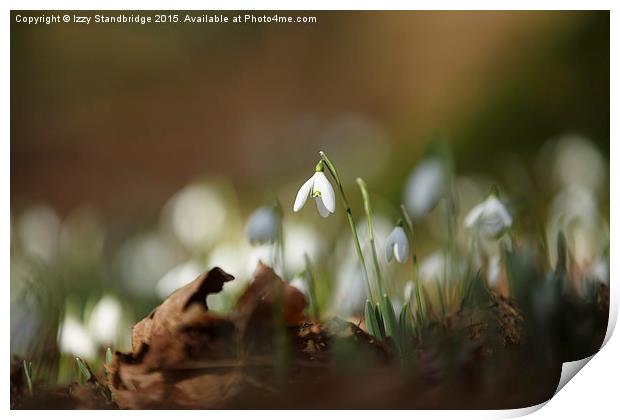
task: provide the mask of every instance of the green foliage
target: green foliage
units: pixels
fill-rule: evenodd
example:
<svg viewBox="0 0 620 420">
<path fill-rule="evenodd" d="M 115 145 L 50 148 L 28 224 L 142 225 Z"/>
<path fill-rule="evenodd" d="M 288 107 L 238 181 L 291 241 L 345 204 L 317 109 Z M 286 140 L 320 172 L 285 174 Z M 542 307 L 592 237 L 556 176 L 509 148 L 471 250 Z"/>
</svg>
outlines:
<svg viewBox="0 0 620 420">
<path fill-rule="evenodd" d="M 112 361 L 112 356 L 113 358 L 112 351 L 109 347 L 106 350 L 105 358 L 105 362 L 108 366 Z"/>
<path fill-rule="evenodd" d="M 77 364 L 80 375 L 80 381 L 81 383 L 85 383 L 92 379 L 92 375 L 90 371 L 90 370 L 86 364 L 81 358 L 77 357 L 75 359 Z"/>
<path fill-rule="evenodd" d="M 31 396 L 33 393 L 33 379 L 32 362 L 27 362 L 25 359 L 23 362 L 23 368 L 29 393 Z"/>
<path fill-rule="evenodd" d="M 377 318 L 377 313 L 374 306 L 370 300 L 367 300 L 365 306 L 365 319 L 366 327 L 369 333 L 379 339 L 383 339 L 383 335 L 379 326 L 379 322 Z"/>
</svg>

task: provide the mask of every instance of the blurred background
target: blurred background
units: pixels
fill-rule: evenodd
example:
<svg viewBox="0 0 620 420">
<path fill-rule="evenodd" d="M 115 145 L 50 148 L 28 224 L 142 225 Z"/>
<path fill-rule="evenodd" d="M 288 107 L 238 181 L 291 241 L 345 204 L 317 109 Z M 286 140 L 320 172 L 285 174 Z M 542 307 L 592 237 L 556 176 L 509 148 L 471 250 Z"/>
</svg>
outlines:
<svg viewBox="0 0 620 420">
<path fill-rule="evenodd" d="M 377 242 L 382 243 L 395 222 L 408 178 L 438 137 L 449 148 L 456 178 L 460 219 L 481 200 L 493 181 L 510 200 L 516 226 L 526 231 L 544 231 L 553 239 L 560 219 L 568 214 L 586 226 L 568 239 L 585 266 L 594 267 L 609 244 L 609 12 L 303 12 L 318 19 L 313 24 L 97 24 L 26 25 L 15 22 L 14 15 L 41 15 L 37 12 L 13 12 L 11 27 L 11 352 L 47 362 L 53 372 L 64 361 L 53 355 L 58 350 L 97 361 L 106 346 L 127 347 L 131 324 L 143 317 L 170 292 L 213 265 L 219 265 L 241 280 L 212 304 L 224 311 L 249 278 L 258 259 L 269 260 L 270 247 L 250 245 L 243 234 L 247 217 L 257 207 L 279 200 L 283 207 L 288 279 L 304 270 L 303 254 L 307 252 L 319 267 L 327 307 L 347 313 L 347 287 L 341 285 L 356 267 L 342 206 L 326 221 L 309 207 L 294 215 L 291 209 L 298 187 L 311 175 L 320 150 L 325 150 L 338 167 L 358 218 L 364 215 L 354 177 L 361 176 L 368 182 L 376 212 Z M 416 224 L 420 257 L 430 257 L 442 241 L 442 214 L 431 215 Z"/>
</svg>

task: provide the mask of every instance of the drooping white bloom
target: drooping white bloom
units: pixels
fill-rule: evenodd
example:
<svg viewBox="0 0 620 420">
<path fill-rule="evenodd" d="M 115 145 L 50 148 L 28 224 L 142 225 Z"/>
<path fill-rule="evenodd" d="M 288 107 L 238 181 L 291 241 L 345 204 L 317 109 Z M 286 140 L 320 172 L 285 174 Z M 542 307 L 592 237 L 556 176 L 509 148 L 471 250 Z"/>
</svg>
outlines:
<svg viewBox="0 0 620 420">
<path fill-rule="evenodd" d="M 335 211 L 335 194 L 332 186 L 322 170 L 317 170 L 312 177 L 305 182 L 301 187 L 296 197 L 294 204 L 293 211 L 298 212 L 304 205 L 309 195 L 315 198 L 316 204 L 320 215 L 325 218 Z"/>
<path fill-rule="evenodd" d="M 486 200 L 473 208 L 467 215 L 464 220 L 466 228 L 476 228 L 482 237 L 489 238 L 499 238 L 512 224 L 512 218 L 503 204 L 495 195 L 491 194 Z"/>
<path fill-rule="evenodd" d="M 88 330 L 92 338 L 98 343 L 104 346 L 114 345 L 119 337 L 122 314 L 122 309 L 118 300 L 111 296 L 106 295 L 101 298 L 93 308 L 88 324 Z"/>
<path fill-rule="evenodd" d="M 606 173 L 606 168 L 610 167 L 605 162 L 599 150 L 593 145 L 589 139 L 577 134 L 567 134 L 560 138 L 555 146 L 555 154 L 550 163 L 548 154 L 540 160 L 547 161 L 546 165 L 551 168 L 556 179 L 562 187 L 566 187 L 575 186 L 587 189 L 598 190 L 603 184 Z"/>
<path fill-rule="evenodd" d="M 275 242 L 277 239 L 280 222 L 280 218 L 277 212 L 273 207 L 267 206 L 259 208 L 252 213 L 249 218 L 246 227 L 246 233 L 248 240 L 252 243 L 261 244 Z"/>
<path fill-rule="evenodd" d="M 96 351 L 96 347 L 87 330 L 76 318 L 70 315 L 67 315 L 59 329 L 58 338 L 58 342 L 59 348 L 62 353 L 80 357 L 91 361 L 95 356 Z"/>
<path fill-rule="evenodd" d="M 420 163 L 414 170 L 407 180 L 404 192 L 404 199 L 406 207 L 412 217 L 417 218 L 424 216 L 431 211 L 445 194 L 446 188 L 446 175 L 444 166 L 440 160 L 436 158 L 430 158 Z"/>
<path fill-rule="evenodd" d="M 400 263 L 405 263 L 407 259 L 409 246 L 407 236 L 404 230 L 401 226 L 396 226 L 389 235 L 386 240 L 386 257 L 389 263 L 393 259 Z"/>
</svg>

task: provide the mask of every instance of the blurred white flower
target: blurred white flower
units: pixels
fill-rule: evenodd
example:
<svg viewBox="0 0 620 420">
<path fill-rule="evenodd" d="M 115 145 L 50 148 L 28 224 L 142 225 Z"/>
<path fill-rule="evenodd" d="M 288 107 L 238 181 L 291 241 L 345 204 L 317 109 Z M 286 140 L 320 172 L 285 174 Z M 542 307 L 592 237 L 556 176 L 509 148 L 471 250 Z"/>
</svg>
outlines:
<svg viewBox="0 0 620 420">
<path fill-rule="evenodd" d="M 393 229 L 393 220 L 380 214 L 375 214 L 373 217 L 373 224 L 376 250 L 386 250 L 387 239 Z M 359 239 L 362 249 L 362 253 L 366 261 L 372 261 L 373 256 L 371 247 L 369 242 L 368 225 L 367 220 L 361 218 L 356 225 Z M 353 240 L 350 234 L 343 232 L 343 237 L 339 246 L 344 250 L 343 254 L 348 258 L 357 259 L 357 254 Z M 387 278 L 395 268 L 387 259 L 386 252 L 378 252 L 377 255 L 381 271 Z M 369 273 L 370 279 L 375 282 L 379 280 L 375 278 L 376 274 L 372 269 Z"/>
<path fill-rule="evenodd" d="M 407 236 L 402 226 L 396 226 L 389 235 L 386 240 L 386 258 L 389 263 L 393 259 L 400 263 L 405 263 L 407 259 L 408 255 L 409 246 Z"/>
<path fill-rule="evenodd" d="M 289 272 L 300 272 L 305 269 L 305 263 L 304 254 L 307 254 L 312 261 L 318 261 L 320 256 L 321 246 L 323 239 L 319 232 L 312 225 L 305 223 L 301 223 L 285 222 L 283 229 L 284 233 L 285 253 L 286 267 Z"/>
<path fill-rule="evenodd" d="M 58 343 L 61 353 L 80 357 L 89 360 L 94 359 L 96 352 L 96 347 L 87 330 L 76 318 L 70 315 L 66 315 L 64 320 L 59 329 L 58 338 Z"/>
<path fill-rule="evenodd" d="M 569 186 L 561 190 L 554 198 L 551 207 L 551 213 L 552 217 L 557 216 L 564 218 L 566 223 L 577 222 L 585 225 L 589 227 L 595 224 L 598 220 L 599 215 L 598 210 L 598 205 L 596 197 L 592 190 L 578 186 Z"/>
<path fill-rule="evenodd" d="M 244 240 L 229 241 L 218 244 L 208 255 L 206 267 L 219 267 L 237 278 L 249 276 L 257 266 L 250 259 L 251 251 L 251 247 Z M 268 264 L 271 261 L 263 261 Z"/>
<path fill-rule="evenodd" d="M 430 158 L 420 162 L 410 175 L 406 183 L 404 193 L 404 199 L 406 207 L 412 217 L 419 218 L 428 214 L 437 204 L 441 198 L 445 195 L 447 179 L 443 163 L 437 158 Z"/>
<path fill-rule="evenodd" d="M 195 279 L 204 271 L 204 267 L 195 261 L 187 261 L 171 269 L 163 275 L 157 284 L 156 287 L 157 294 L 159 298 L 164 299 L 177 289 L 182 287 L 191 282 Z"/>
<path fill-rule="evenodd" d="M 556 178 L 562 186 L 578 186 L 583 188 L 595 190 L 601 186 L 605 173 L 605 165 L 602 157 L 600 153 L 588 139 L 582 136 L 573 134 L 562 136 L 558 141 L 555 150 L 556 154 L 553 164 L 553 170 Z"/>
<path fill-rule="evenodd" d="M 604 249 L 609 242 L 609 228 L 600 216 L 597 200 L 593 191 L 579 186 L 569 186 L 561 190 L 555 197 L 550 207 L 549 218 L 546 228 L 548 244 L 554 243 L 560 230 L 563 230 L 568 240 L 572 255 L 579 266 L 584 267 L 591 265 Z M 550 259 L 553 263 L 557 258 L 555 246 L 549 246 Z"/>
<path fill-rule="evenodd" d="M 120 268 L 126 283 L 132 291 L 146 297 L 153 297 L 156 293 L 156 282 L 163 276 L 165 272 L 171 269 L 177 261 L 175 249 L 157 233 L 150 233 L 133 238 L 122 246 L 119 255 Z"/>
<path fill-rule="evenodd" d="M 336 315 L 344 317 L 349 317 L 363 312 L 364 307 L 367 297 L 365 281 L 357 258 L 347 258 L 343 263 L 339 265 L 336 278 L 337 283 L 331 306 Z"/>
<path fill-rule="evenodd" d="M 280 216 L 275 208 L 270 206 L 265 206 L 259 208 L 252 213 L 249 218 L 246 227 L 246 233 L 248 240 L 252 243 L 262 244 L 263 243 L 271 243 L 276 241 L 278 236 L 280 224 Z"/>
<path fill-rule="evenodd" d="M 321 162 L 317 167 L 317 168 L 313 176 L 304 183 L 299 190 L 294 203 L 293 210 L 294 212 L 298 212 L 303 206 L 307 200 L 308 196 L 311 195 L 315 199 L 318 211 L 321 216 L 325 218 L 335 211 L 335 194 L 333 188 L 324 173 Z"/>
<path fill-rule="evenodd" d="M 419 269 L 419 274 L 422 281 L 427 282 L 433 281 L 442 280 L 444 276 L 445 264 L 446 262 L 445 253 L 441 251 L 436 251 L 431 254 L 422 260 Z"/>
<path fill-rule="evenodd" d="M 225 229 L 228 221 L 226 204 L 223 196 L 216 188 L 204 183 L 200 183 L 187 186 L 174 195 L 167 207 L 170 213 L 170 221 L 174 232 L 183 245 L 191 249 L 200 249 L 215 243 Z"/>
<path fill-rule="evenodd" d="M 309 290 L 307 282 L 304 278 L 300 277 L 295 277 L 289 284 L 293 287 L 294 287 L 304 294 L 307 299 L 309 298 Z"/>
<path fill-rule="evenodd" d="M 28 209 L 20 216 L 17 222 L 17 229 L 18 237 L 26 253 L 43 259 L 49 261 L 53 258 L 57 251 L 61 223 L 59 218 L 53 209 L 45 205 L 39 205 Z"/>
<path fill-rule="evenodd" d="M 118 300 L 112 296 L 105 295 L 98 301 L 91 312 L 88 324 L 88 330 L 91 337 L 98 343 L 103 346 L 111 346 L 116 344 L 119 337 L 122 317 L 122 309 Z"/>
<path fill-rule="evenodd" d="M 512 218 L 501 201 L 495 195 L 490 194 L 486 200 L 473 208 L 467 215 L 464 220 L 466 228 L 473 228 L 477 229 L 481 236 L 487 238 L 499 238 L 512 224 Z"/>
</svg>

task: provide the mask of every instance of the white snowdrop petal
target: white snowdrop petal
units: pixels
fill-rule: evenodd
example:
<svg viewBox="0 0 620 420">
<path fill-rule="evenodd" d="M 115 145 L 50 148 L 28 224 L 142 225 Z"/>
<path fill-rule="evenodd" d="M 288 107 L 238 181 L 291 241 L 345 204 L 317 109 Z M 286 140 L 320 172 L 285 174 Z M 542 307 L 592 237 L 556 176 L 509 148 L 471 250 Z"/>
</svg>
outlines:
<svg viewBox="0 0 620 420">
<path fill-rule="evenodd" d="M 316 172 L 314 177 L 315 181 L 314 188 L 319 191 L 322 198 L 323 204 L 330 213 L 334 213 L 335 209 L 335 194 L 332 186 L 324 172 Z"/>
<path fill-rule="evenodd" d="M 388 236 L 386 240 L 386 256 L 388 261 L 394 258 L 400 263 L 404 263 L 407 259 L 408 249 L 408 240 L 405 232 L 403 228 L 397 225 Z"/>
<path fill-rule="evenodd" d="M 395 256 L 396 260 L 400 263 L 404 263 L 407 261 L 408 251 L 408 246 L 407 242 L 404 242 L 399 244 L 397 242 L 395 249 Z"/>
<path fill-rule="evenodd" d="M 298 212 L 302 208 L 306 201 L 314 184 L 314 176 L 309 179 L 303 184 L 298 192 L 294 203 L 293 210 L 294 212 Z"/>
<path fill-rule="evenodd" d="M 394 234 L 394 229 L 388 236 L 386 239 L 385 246 L 386 258 L 388 262 L 392 262 L 391 261 L 394 257 L 394 245 L 395 241 Z"/>
<path fill-rule="evenodd" d="M 465 225 L 469 228 L 474 227 L 478 229 L 480 235 L 487 238 L 497 238 L 503 234 L 512 224 L 512 218 L 503 203 L 496 196 L 489 196 L 484 202 L 479 204 L 473 208 L 465 218 Z"/>
<path fill-rule="evenodd" d="M 386 258 L 388 262 L 391 262 L 394 257 L 394 245 L 393 240 L 391 244 L 388 242 L 386 245 Z"/>
<path fill-rule="evenodd" d="M 317 207 L 319 213 L 323 218 L 327 218 L 330 214 L 329 210 L 326 208 L 323 202 L 322 197 L 318 196 L 315 199 Z"/>
<path fill-rule="evenodd" d="M 502 220 L 503 224 L 507 227 L 510 227 L 512 224 L 512 218 L 508 211 L 507 210 L 502 204 L 498 209 L 498 211 L 499 215 Z"/>
<path fill-rule="evenodd" d="M 403 228 L 398 226 L 394 231 L 396 239 L 395 257 L 398 262 L 402 263 L 406 262 L 408 253 L 408 240 Z"/>
<path fill-rule="evenodd" d="M 464 223 L 466 227 L 470 228 L 476 225 L 480 217 L 484 210 L 484 207 L 483 203 L 477 205 L 472 209 L 470 211 L 466 216 L 464 220 Z"/>
</svg>

